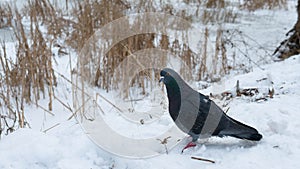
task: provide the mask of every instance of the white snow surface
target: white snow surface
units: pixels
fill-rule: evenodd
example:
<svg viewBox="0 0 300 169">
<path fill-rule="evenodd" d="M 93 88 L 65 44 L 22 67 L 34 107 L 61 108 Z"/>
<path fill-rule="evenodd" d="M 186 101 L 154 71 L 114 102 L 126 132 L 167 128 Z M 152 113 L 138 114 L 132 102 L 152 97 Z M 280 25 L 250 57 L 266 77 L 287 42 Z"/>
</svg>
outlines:
<svg viewBox="0 0 300 169">
<path fill-rule="evenodd" d="M 130 159 L 117 156 L 103 150 L 88 138 L 81 126 L 74 118 L 68 119 L 72 114 L 56 100 L 54 100 L 54 117 L 33 105 L 28 105 L 25 109 L 25 116 L 31 128 L 20 129 L 0 139 L 0 169 L 38 169 L 42 168 L 61 169 L 138 169 L 143 168 L 156 169 L 208 168 L 221 169 L 226 168 L 237 169 L 270 168 L 279 169 L 284 168 L 291 169 L 300 167 L 300 134 L 297 130 L 300 126 L 299 112 L 300 108 L 300 54 L 281 62 L 274 62 L 260 66 L 265 69 L 255 68 L 250 73 L 239 75 L 230 75 L 223 78 L 221 85 L 215 85 L 199 92 L 205 94 L 233 90 L 238 79 L 242 88 L 253 87 L 258 87 L 261 93 L 267 89 L 272 81 L 275 92 L 274 98 L 258 102 L 252 100 L 256 98 L 242 97 L 233 98 L 229 103 L 228 115 L 255 128 L 264 136 L 261 141 L 254 143 L 233 138 L 218 138 L 214 137 L 198 141 L 197 147 L 186 150 L 182 155 L 181 150 L 188 142 L 190 138 L 186 138 L 167 154 L 145 159 Z M 271 17 L 263 11 L 253 12 L 251 17 L 236 25 L 262 45 L 271 45 L 267 48 L 272 48 L 278 45 L 281 40 L 285 38 L 284 34 L 293 26 L 297 16 L 294 10 L 275 10 Z M 58 86 L 55 91 L 64 103 L 72 104 L 71 86 L 58 76 Z M 69 77 L 69 57 L 56 58 L 58 63 L 55 70 Z M 163 118 L 156 122 L 161 126 L 156 126 L 160 131 L 164 125 L 168 127 L 173 123 L 164 112 Z M 135 136 L 145 135 L 137 132 L 150 132 L 145 134 L 153 135 L 153 128 L 142 126 L 135 131 Z M 191 159 L 192 156 L 214 160 L 215 164 Z M 124 135 L 133 134 L 128 130 L 126 134 L 127 127 L 117 123 L 117 127 L 124 127 L 118 132 L 124 132 Z M 43 99 L 39 103 L 47 108 L 48 100 Z M 114 117 L 105 119 L 114 124 Z M 216 100 L 217 104 L 222 105 L 225 101 Z M 267 77 L 270 81 L 260 80 Z M 13 47 L 13 42 L 7 44 Z M 103 96 L 109 95 L 103 92 Z"/>
<path fill-rule="evenodd" d="M 297 71 L 300 67 L 300 56 L 295 56 L 284 61 L 263 66 L 267 71 L 256 69 L 252 72 L 244 75 L 235 76 L 226 80 L 225 85 L 234 84 L 238 78 L 241 84 L 246 85 L 256 85 L 262 82 L 255 81 L 264 77 L 268 74 L 273 78 L 275 93 L 274 98 L 263 102 L 252 102 L 245 98 L 235 98 L 230 103 L 229 115 L 241 121 L 254 127 L 263 134 L 263 138 L 260 142 L 256 143 L 230 138 L 211 138 L 207 140 L 199 140 L 197 146 L 186 151 L 182 154 L 179 153 L 189 139 L 185 139 L 167 154 L 163 154 L 156 157 L 145 159 L 127 159 L 113 155 L 102 150 L 89 140 L 75 119 L 67 120 L 70 115 L 63 107 L 56 103 L 54 117 L 32 106 L 26 108 L 31 111 L 27 115 L 27 119 L 31 125 L 32 129 L 20 129 L 1 139 L 0 144 L 0 168 L 62 168 L 69 169 L 100 168 L 195 168 L 263 168 L 269 167 L 276 168 L 295 168 L 300 165 L 299 156 L 300 158 L 300 135 L 297 129 L 300 125 L 299 112 L 300 106 L 299 102 L 300 98 L 300 75 Z M 191 156 L 201 157 L 216 160 L 215 164 L 208 163 L 191 159 Z M 42 131 L 57 124 L 59 125 L 44 133 Z M 207 88 L 203 93 L 210 92 Z"/>
</svg>

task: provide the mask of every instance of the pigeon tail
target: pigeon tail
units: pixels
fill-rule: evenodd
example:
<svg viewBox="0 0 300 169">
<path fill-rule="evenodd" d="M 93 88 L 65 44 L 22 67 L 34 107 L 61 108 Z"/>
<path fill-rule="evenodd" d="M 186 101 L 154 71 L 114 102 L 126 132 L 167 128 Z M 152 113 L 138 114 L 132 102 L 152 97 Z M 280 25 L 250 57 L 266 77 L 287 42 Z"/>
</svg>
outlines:
<svg viewBox="0 0 300 169">
<path fill-rule="evenodd" d="M 261 140 L 262 136 L 262 135 L 257 132 L 258 133 L 251 133 L 247 132 L 243 133 L 239 132 L 241 133 L 236 133 L 224 134 L 226 133 L 222 134 L 222 136 L 226 135 L 227 136 L 235 137 L 240 139 L 244 139 L 252 141 L 257 141 Z"/>
<path fill-rule="evenodd" d="M 228 136 L 235 137 L 240 139 L 244 139 L 254 141 L 258 141 L 262 139 L 262 135 L 254 128 L 244 124 L 228 116 L 226 116 L 230 119 L 230 123 L 227 128 L 223 130 L 219 133 L 217 134 L 221 137 L 224 136 Z"/>
</svg>

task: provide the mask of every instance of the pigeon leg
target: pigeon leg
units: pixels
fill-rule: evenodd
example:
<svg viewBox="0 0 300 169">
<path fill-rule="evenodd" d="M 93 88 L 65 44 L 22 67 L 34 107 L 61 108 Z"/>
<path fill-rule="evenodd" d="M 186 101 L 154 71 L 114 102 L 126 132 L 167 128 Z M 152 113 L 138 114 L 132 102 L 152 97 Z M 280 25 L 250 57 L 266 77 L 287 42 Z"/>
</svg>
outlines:
<svg viewBox="0 0 300 169">
<path fill-rule="evenodd" d="M 189 148 L 197 146 L 196 145 L 196 143 L 192 141 L 190 142 L 182 149 L 181 153 L 183 153 L 184 150 Z"/>
</svg>

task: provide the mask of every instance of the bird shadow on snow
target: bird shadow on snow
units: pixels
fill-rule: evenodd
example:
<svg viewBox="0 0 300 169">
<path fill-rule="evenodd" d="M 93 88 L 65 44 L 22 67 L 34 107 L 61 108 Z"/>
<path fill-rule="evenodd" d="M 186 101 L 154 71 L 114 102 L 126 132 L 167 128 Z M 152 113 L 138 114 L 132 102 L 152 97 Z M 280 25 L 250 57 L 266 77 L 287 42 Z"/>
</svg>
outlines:
<svg viewBox="0 0 300 169">
<path fill-rule="evenodd" d="M 225 137 L 221 138 L 215 137 L 210 137 L 212 138 L 204 139 L 199 139 L 197 142 L 197 147 L 200 147 L 205 146 L 205 149 L 209 150 L 212 149 L 219 149 L 217 150 L 226 149 L 231 149 L 246 148 L 250 148 L 255 146 L 259 144 L 259 142 L 254 142 L 254 141 L 235 139 L 237 138 Z M 190 141 L 189 138 L 187 138 L 183 141 L 185 145 L 187 143 Z"/>
<path fill-rule="evenodd" d="M 207 149 L 211 149 L 209 148 L 215 149 L 230 148 L 228 149 L 244 148 L 249 148 L 253 147 L 257 145 L 257 143 L 255 142 L 244 140 L 239 140 L 241 141 L 227 142 L 220 142 L 216 143 L 214 142 L 210 142 L 202 144 L 203 145 L 205 145 Z"/>
</svg>

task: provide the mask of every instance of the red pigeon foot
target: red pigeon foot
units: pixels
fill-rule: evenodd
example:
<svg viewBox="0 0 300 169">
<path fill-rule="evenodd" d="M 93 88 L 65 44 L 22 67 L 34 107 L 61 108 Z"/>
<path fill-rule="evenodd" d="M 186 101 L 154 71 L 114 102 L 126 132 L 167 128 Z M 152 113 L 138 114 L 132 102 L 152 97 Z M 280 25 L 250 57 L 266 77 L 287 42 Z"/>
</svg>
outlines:
<svg viewBox="0 0 300 169">
<path fill-rule="evenodd" d="M 196 145 L 196 143 L 192 142 L 190 142 L 183 148 L 181 153 L 183 153 L 184 150 L 189 148 L 197 146 Z"/>
</svg>

